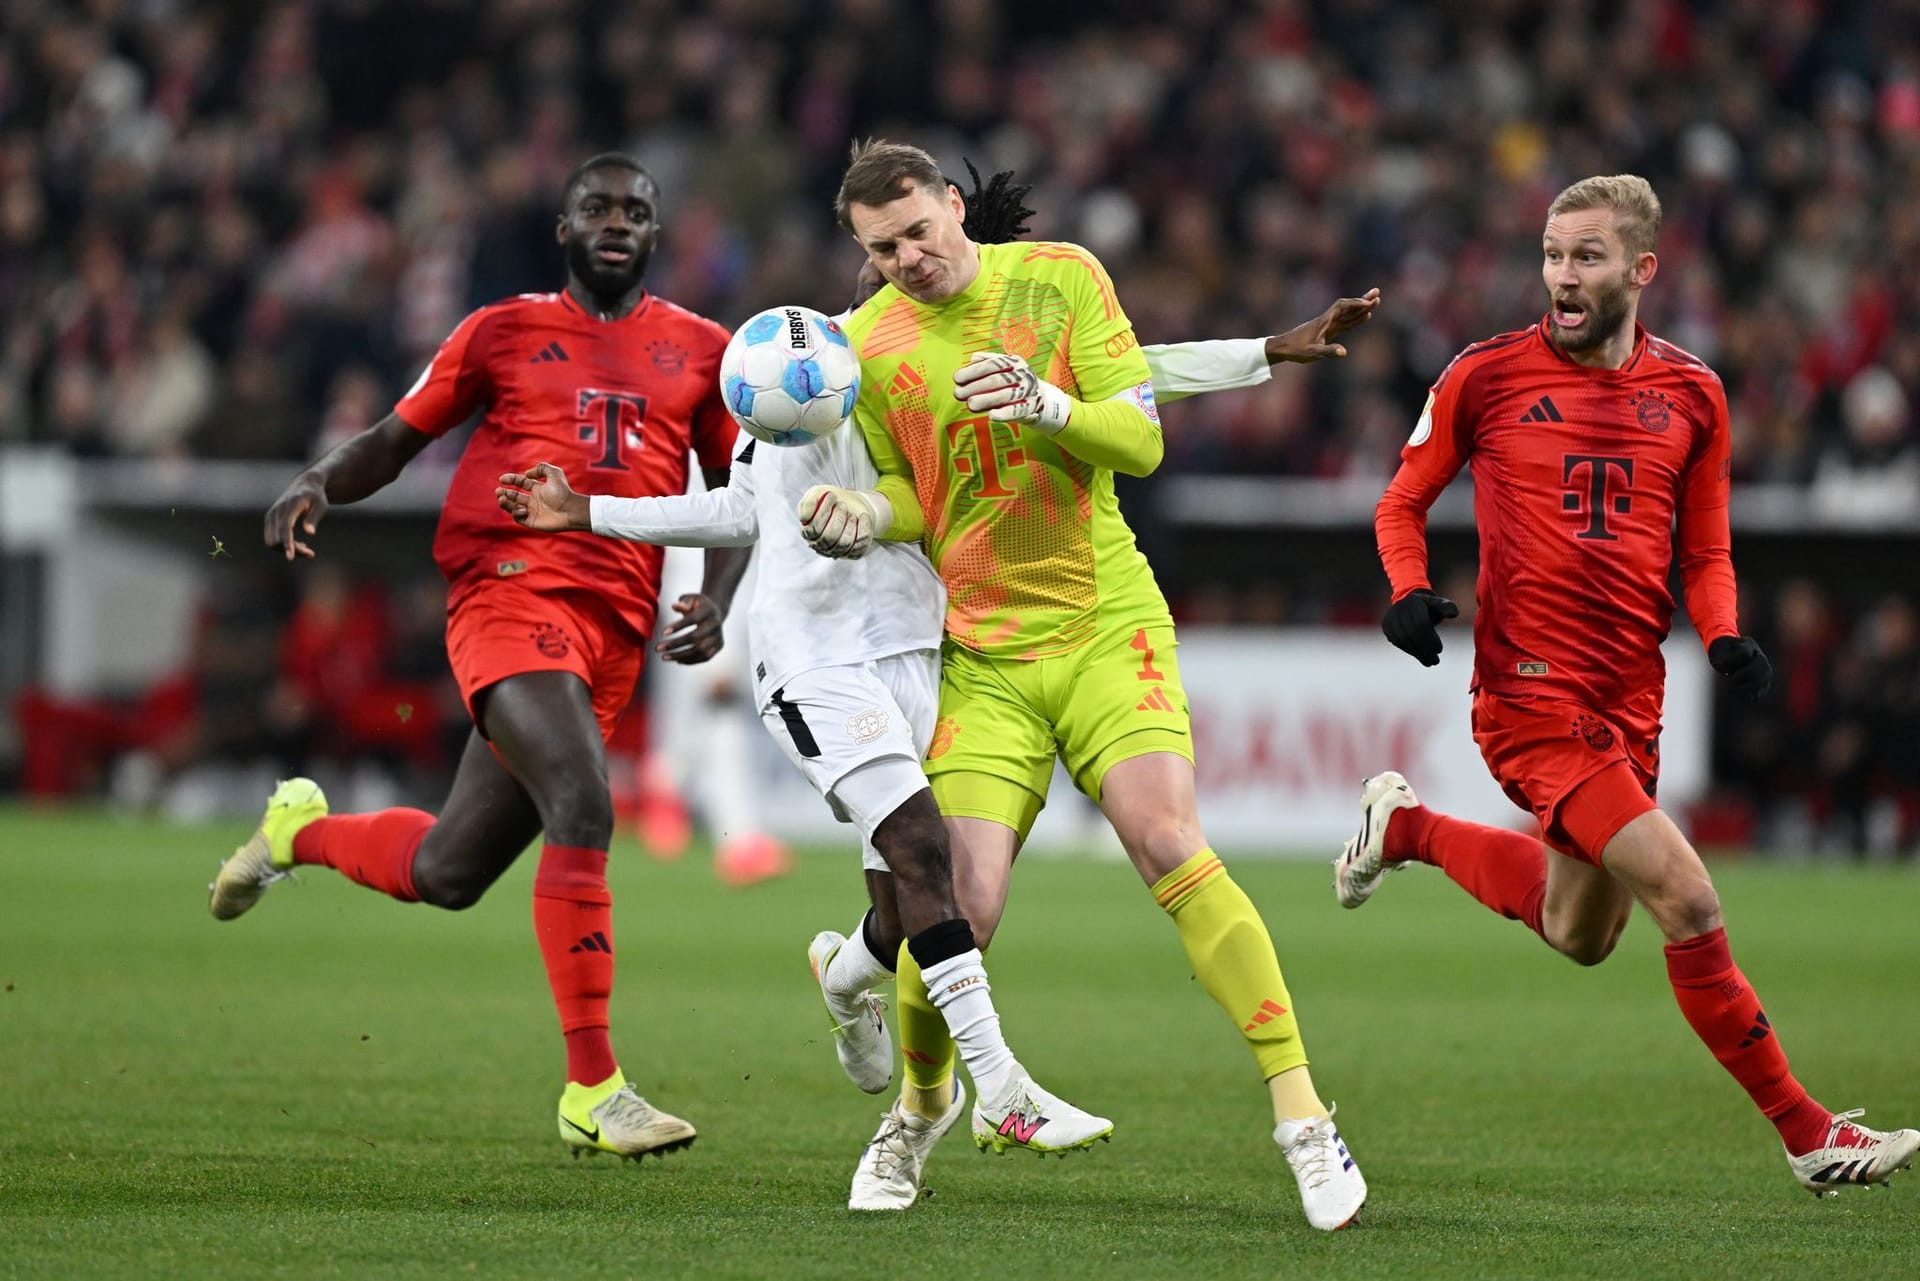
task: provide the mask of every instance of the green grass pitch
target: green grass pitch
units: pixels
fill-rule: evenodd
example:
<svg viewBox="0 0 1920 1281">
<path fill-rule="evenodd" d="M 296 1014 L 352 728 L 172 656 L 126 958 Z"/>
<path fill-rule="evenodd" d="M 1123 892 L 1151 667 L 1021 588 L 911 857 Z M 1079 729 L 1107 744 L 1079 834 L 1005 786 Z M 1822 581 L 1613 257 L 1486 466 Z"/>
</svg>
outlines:
<svg viewBox="0 0 1920 1281">
<path fill-rule="evenodd" d="M 1269 1128 L 1265 1095 L 1233 1028 L 1191 979 L 1175 933 L 1125 866 L 1035 861 L 1023 867 L 990 971 L 1013 1045 L 1043 1082 L 1118 1122 L 1113 1144 L 1067 1161 L 978 1155 L 960 1126 L 929 1162 L 930 1198 L 904 1216 L 856 1216 L 844 1209 L 849 1173 L 882 1108 L 840 1077 L 803 951 L 812 933 L 856 920 L 860 881 L 850 853 L 815 852 L 788 881 L 736 894 L 716 887 L 703 860 L 653 865 L 623 836 L 613 869 L 620 962 L 613 1031 L 627 1071 L 651 1097 L 700 1126 L 698 1145 L 663 1161 L 568 1160 L 553 1130 L 562 1058 L 529 921 L 530 859 L 464 916 L 393 905 L 321 869 L 230 925 L 205 916 L 204 883 L 242 825 L 183 831 L 91 815 L 0 811 L 0 1277 L 1179 1277 L 1752 1277 L 1914 1275 L 1920 1268 L 1920 1178 L 1819 1203 L 1797 1189 L 1768 1126 L 1689 1033 L 1666 986 L 1656 932 L 1640 916 L 1606 966 L 1579 970 L 1424 869 L 1399 876 L 1361 913 L 1336 908 L 1324 864 L 1236 863 L 1237 875 L 1272 925 L 1322 1085 L 1373 1188 L 1360 1225 L 1332 1236 L 1308 1230 Z M 1920 1124 L 1920 877 L 1895 871 L 1738 864 L 1716 867 L 1736 948 L 1807 1084 L 1832 1107 L 1869 1106 L 1868 1123 Z"/>
</svg>

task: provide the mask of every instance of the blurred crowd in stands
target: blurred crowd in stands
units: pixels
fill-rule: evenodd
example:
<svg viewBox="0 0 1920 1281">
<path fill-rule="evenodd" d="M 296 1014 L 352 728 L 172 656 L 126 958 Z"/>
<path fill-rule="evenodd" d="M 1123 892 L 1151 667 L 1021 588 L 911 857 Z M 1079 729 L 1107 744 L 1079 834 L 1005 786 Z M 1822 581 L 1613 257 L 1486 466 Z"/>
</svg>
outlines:
<svg viewBox="0 0 1920 1281">
<path fill-rule="evenodd" d="M 923 142 L 956 174 L 963 156 L 1033 181 L 1033 235 L 1084 242 L 1110 266 L 1144 342 L 1271 332 L 1311 316 L 1333 297 L 1381 286 L 1387 303 L 1338 367 L 1285 373 L 1268 388 L 1189 402 L 1167 412 L 1170 470 L 1386 479 L 1431 379 L 1465 343 L 1531 322 L 1543 308 L 1535 238 L 1549 200 L 1568 181 L 1592 173 L 1641 172 L 1666 203 L 1660 274 L 1641 311 L 1650 326 L 1717 367 L 1735 411 L 1736 480 L 1802 486 L 1820 519 L 1878 524 L 1920 513 L 1913 398 L 1920 387 L 1920 0 L 1414 4 L 1403 0 L 1067 0 L 1017 7 L 986 0 L 266 0 L 5 0 L 0 81 L 0 443 L 52 444 L 86 456 L 302 460 L 379 418 L 467 309 L 517 291 L 556 288 L 563 270 L 552 232 L 562 176 L 584 155 L 613 146 L 637 153 L 661 180 L 665 231 L 649 280 L 660 293 L 728 324 L 774 302 L 842 307 L 859 257 L 828 210 L 850 136 L 875 133 Z M 1769 797 L 1812 770 L 1840 813 L 1855 793 L 1911 796 L 1913 781 L 1860 765 L 1912 720 L 1877 684 L 1911 665 L 1912 601 L 1829 602 L 1797 582 L 1764 590 L 1787 691 L 1725 743 L 1725 778 Z M 1267 617 L 1273 601 L 1226 604 L 1231 617 Z"/>
</svg>

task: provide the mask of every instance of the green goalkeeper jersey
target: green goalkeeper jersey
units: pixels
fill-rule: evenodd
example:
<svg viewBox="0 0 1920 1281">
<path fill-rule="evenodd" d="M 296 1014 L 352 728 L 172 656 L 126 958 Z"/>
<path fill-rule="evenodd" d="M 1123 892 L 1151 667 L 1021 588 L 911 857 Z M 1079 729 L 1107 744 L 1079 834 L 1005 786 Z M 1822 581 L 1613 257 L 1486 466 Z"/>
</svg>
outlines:
<svg viewBox="0 0 1920 1281">
<path fill-rule="evenodd" d="M 1017 242 L 980 246 L 980 273 L 965 291 L 935 304 L 920 303 L 888 285 L 851 316 L 845 326 L 861 360 L 862 384 L 854 414 L 896 513 L 888 539 L 922 540 L 948 591 L 947 633 L 957 642 L 987 656 L 1029 660 L 1072 651 L 1104 625 L 1170 622 L 1169 610 L 1114 498 L 1114 470 L 1144 476 L 1158 464 L 1163 449 L 1148 367 L 1105 269 L 1087 250 L 1065 243 Z M 1026 424 L 992 422 L 954 397 L 953 375 L 974 352 L 1022 355 L 1037 374 L 1079 401 L 1066 428 L 1052 438 Z"/>
</svg>

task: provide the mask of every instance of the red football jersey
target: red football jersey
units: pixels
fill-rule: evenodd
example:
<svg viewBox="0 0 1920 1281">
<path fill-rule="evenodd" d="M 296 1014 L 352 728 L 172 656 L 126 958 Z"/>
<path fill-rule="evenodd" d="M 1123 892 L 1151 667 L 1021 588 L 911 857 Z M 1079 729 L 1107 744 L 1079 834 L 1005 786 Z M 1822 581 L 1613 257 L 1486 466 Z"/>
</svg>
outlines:
<svg viewBox="0 0 1920 1281">
<path fill-rule="evenodd" d="M 1633 354 L 1618 371 L 1577 365 L 1552 343 L 1544 319 L 1532 328 L 1492 338 L 1462 351 L 1436 381 L 1394 479 L 1375 512 L 1376 539 L 1396 600 L 1427 582 L 1425 511 L 1464 464 L 1472 470 L 1480 554 L 1474 687 L 1507 696 L 1546 694 L 1624 711 L 1659 699 L 1665 678 L 1659 645 L 1668 632 L 1675 603 L 1666 585 L 1677 547 L 1690 615 L 1704 643 L 1737 632 L 1728 522 L 1731 423 L 1722 384 L 1704 362 L 1636 326 Z"/>
<path fill-rule="evenodd" d="M 494 496 L 498 475 L 544 461 L 560 466 L 579 491 L 630 497 L 679 495 L 687 490 L 690 450 L 705 468 L 727 466 L 737 430 L 719 391 L 718 365 L 730 333 L 714 323 L 649 294 L 628 316 L 611 321 L 594 318 L 564 293 L 524 295 L 482 308 L 462 320 L 394 412 L 414 429 L 438 436 L 485 410 L 453 477 L 434 541 L 435 559 L 448 583 L 450 609 L 485 581 L 510 577 L 537 590 L 579 588 L 602 596 L 644 637 L 653 630 L 663 552 L 658 546 L 579 533 L 560 536 L 525 531 L 499 509 Z"/>
</svg>

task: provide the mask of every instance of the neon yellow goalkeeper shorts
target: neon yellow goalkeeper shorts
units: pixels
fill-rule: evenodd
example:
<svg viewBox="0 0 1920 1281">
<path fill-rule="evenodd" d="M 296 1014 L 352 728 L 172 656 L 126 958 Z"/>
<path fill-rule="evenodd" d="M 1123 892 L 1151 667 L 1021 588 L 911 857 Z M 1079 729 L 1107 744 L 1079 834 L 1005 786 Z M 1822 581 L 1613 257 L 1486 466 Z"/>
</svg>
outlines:
<svg viewBox="0 0 1920 1281">
<path fill-rule="evenodd" d="M 939 716 L 925 765 L 943 814 L 989 819 L 1011 826 L 1024 838 L 1045 801 L 1058 756 L 1079 790 L 1098 803 L 1104 774 L 1117 762 L 1152 753 L 1169 751 L 1193 761 L 1190 719 L 1175 652 L 1177 643 L 1171 623 L 1101 629 L 1086 644 L 1068 653 L 1029 661 L 986 657 L 948 640 L 943 647 Z"/>
</svg>

